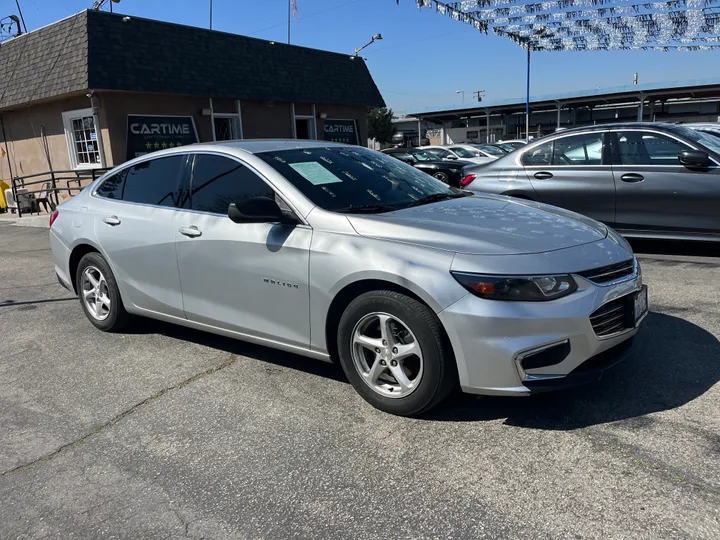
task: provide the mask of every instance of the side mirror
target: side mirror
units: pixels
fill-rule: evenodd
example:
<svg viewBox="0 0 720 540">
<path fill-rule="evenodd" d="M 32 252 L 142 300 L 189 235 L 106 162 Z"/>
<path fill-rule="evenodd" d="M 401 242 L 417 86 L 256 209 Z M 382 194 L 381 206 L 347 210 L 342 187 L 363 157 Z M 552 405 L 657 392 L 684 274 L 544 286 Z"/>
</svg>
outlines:
<svg viewBox="0 0 720 540">
<path fill-rule="evenodd" d="M 678 153 L 679 163 L 687 167 L 706 167 L 710 162 L 710 158 L 707 152 L 696 150 L 685 150 Z"/>
<path fill-rule="evenodd" d="M 451 160 L 458 160 L 458 157 L 453 155 L 448 155 L 446 158 L 446 159 Z"/>
<path fill-rule="evenodd" d="M 297 221 L 283 212 L 275 200 L 268 197 L 254 197 L 233 203 L 228 206 L 228 216 L 234 223 L 273 223 L 277 222 L 287 224 L 295 224 Z"/>
</svg>

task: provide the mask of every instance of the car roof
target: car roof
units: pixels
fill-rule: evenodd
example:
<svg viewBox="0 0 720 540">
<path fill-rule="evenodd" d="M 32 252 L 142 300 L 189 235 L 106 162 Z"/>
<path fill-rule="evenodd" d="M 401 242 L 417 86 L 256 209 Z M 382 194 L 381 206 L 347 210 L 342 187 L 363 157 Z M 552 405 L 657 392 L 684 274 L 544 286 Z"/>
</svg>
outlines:
<svg viewBox="0 0 720 540">
<path fill-rule="evenodd" d="M 240 149 L 253 154 L 272 151 L 298 149 L 337 147 L 346 147 L 351 145 L 326 141 L 318 141 L 299 139 L 251 139 L 249 140 L 237 140 L 216 142 L 198 143 L 192 145 L 192 147 L 198 147 L 211 146 Z"/>
<path fill-rule="evenodd" d="M 576 127 L 565 129 L 544 136 L 542 139 L 548 139 L 555 136 L 565 136 L 577 132 L 600 131 L 619 129 L 639 128 L 652 129 L 662 129 L 672 131 L 678 128 L 678 124 L 659 122 L 621 122 L 617 123 L 600 124 L 596 125 Z M 539 138 L 532 140 L 541 140 Z"/>
</svg>

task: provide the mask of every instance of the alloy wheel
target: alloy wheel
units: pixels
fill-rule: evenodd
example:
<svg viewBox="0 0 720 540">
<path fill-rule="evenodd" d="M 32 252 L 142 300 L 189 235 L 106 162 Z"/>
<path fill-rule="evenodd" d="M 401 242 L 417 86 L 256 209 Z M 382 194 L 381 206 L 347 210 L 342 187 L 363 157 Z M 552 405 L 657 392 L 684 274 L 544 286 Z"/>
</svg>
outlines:
<svg viewBox="0 0 720 540">
<path fill-rule="evenodd" d="M 352 357 L 354 366 L 364 382 L 377 393 L 389 398 L 402 398 L 407 396 L 417 388 L 423 375 L 423 356 L 421 348 L 415 336 L 406 324 L 396 317 L 386 313 L 370 313 L 362 318 L 356 325 L 352 334 Z"/>
<path fill-rule="evenodd" d="M 89 314 L 98 321 L 104 321 L 110 315 L 111 309 L 111 300 L 106 279 L 100 270 L 94 266 L 89 266 L 82 272 L 81 285 L 82 300 Z"/>
</svg>

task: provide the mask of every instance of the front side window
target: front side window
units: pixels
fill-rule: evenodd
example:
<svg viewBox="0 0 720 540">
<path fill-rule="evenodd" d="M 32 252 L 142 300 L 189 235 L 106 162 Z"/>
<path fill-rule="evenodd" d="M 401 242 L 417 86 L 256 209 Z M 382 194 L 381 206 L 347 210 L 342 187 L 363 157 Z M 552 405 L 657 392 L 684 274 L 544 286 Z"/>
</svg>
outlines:
<svg viewBox="0 0 720 540">
<path fill-rule="evenodd" d="M 92 109 L 81 109 L 83 110 L 70 111 L 62 113 L 64 127 L 68 145 L 70 162 L 72 168 L 85 168 L 102 167 L 102 162 L 98 144 L 98 132 L 96 128 Z"/>
<path fill-rule="evenodd" d="M 381 207 L 380 212 L 403 208 L 430 195 L 440 195 L 456 196 L 459 192 L 423 172 L 388 155 L 357 147 L 313 147 L 311 148 L 264 152 L 257 155 L 287 179 L 313 203 L 329 211 L 347 212 L 360 211 Z"/>
<path fill-rule="evenodd" d="M 184 206 L 197 211 L 226 215 L 230 204 L 254 197 L 267 197 L 274 198 L 274 192 L 270 186 L 254 172 L 239 162 L 232 159 L 220 156 L 207 154 L 196 154 L 194 163 L 191 184 L 191 196 Z"/>
<path fill-rule="evenodd" d="M 674 139 L 661 134 L 638 131 L 617 132 L 619 163 L 625 165 L 680 165 L 678 155 L 681 151 L 691 149 L 690 147 Z"/>
<path fill-rule="evenodd" d="M 577 165 L 581 166 L 586 165 L 602 165 L 603 141 L 603 137 L 602 133 L 592 133 L 559 138 L 554 141 L 552 165 L 565 165 L 570 166 Z"/>
<path fill-rule="evenodd" d="M 422 150 L 414 150 L 409 153 L 414 159 L 421 162 L 432 161 L 436 161 L 438 160 L 437 156 L 428 151 Z"/>
</svg>

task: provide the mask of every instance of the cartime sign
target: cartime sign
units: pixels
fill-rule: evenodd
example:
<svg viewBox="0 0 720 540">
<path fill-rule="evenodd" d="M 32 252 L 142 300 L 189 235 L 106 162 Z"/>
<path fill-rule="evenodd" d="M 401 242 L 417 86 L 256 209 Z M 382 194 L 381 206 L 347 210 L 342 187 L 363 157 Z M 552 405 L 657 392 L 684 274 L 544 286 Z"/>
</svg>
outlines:
<svg viewBox="0 0 720 540">
<path fill-rule="evenodd" d="M 157 150 L 182 146 L 198 142 L 197 134 L 192 116 L 162 116 L 140 115 L 128 115 L 127 134 L 127 148 L 126 159 L 131 159 Z"/>
<path fill-rule="evenodd" d="M 344 143 L 348 144 L 359 145 L 359 139 L 357 131 L 357 126 L 355 120 L 333 119 L 326 119 L 324 122 L 324 140 L 328 141 Z"/>
</svg>

